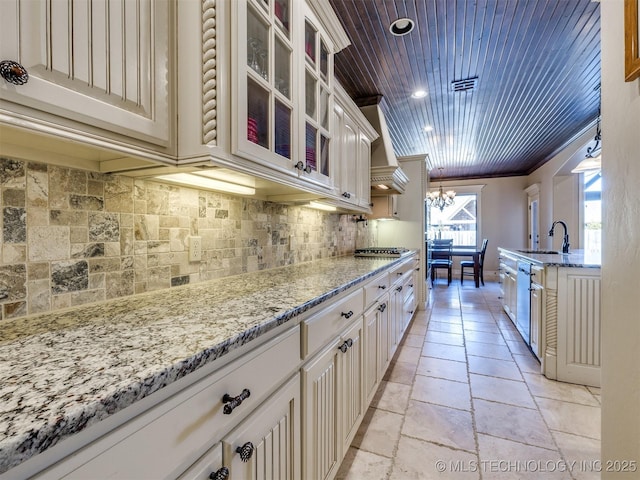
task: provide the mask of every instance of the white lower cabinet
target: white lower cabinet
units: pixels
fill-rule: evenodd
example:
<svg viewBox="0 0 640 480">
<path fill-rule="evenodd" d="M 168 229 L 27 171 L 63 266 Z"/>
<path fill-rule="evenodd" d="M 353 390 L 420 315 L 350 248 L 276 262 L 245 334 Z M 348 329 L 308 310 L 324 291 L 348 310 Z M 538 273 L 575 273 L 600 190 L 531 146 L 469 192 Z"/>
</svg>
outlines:
<svg viewBox="0 0 640 480">
<path fill-rule="evenodd" d="M 501 252 L 499 256 L 500 262 L 500 277 L 503 309 L 515 324 L 516 320 L 517 304 L 516 305 L 517 300 L 516 296 L 517 292 L 517 259 Z"/>
<path fill-rule="evenodd" d="M 504 281 L 503 285 L 504 293 L 503 306 L 505 311 L 515 324 L 516 319 L 517 305 L 517 276 L 516 271 L 507 267 L 504 272 Z"/>
<path fill-rule="evenodd" d="M 233 431 L 201 457 L 196 463 L 179 477 L 180 480 L 225 480 L 233 478 L 287 480 L 300 479 L 300 375 L 297 373 L 271 397 L 267 400 Z"/>
<path fill-rule="evenodd" d="M 287 480 L 300 479 L 300 434 L 301 430 L 300 415 L 300 375 L 296 374 L 293 378 L 255 411 L 238 427 L 223 440 L 223 453 L 224 463 L 230 471 L 232 479 L 256 480 L 260 479 Z"/>
<path fill-rule="evenodd" d="M 329 301 L 305 315 L 301 322 L 222 366 L 209 365 L 167 387 L 171 391 L 154 403 L 150 397 L 129 408 L 136 413 L 100 430 L 107 433 L 76 444 L 73 450 L 66 450 L 48 464 L 39 463 L 24 478 L 53 479 L 117 478 L 202 480 L 251 479 L 283 480 L 298 479 L 330 480 L 335 476 L 416 308 L 414 289 L 415 260 L 408 260 Z"/>
<path fill-rule="evenodd" d="M 319 480 L 333 478 L 347 449 L 353 438 L 362 419 L 364 411 L 363 392 L 363 349 L 362 344 L 363 320 L 361 315 L 339 336 L 332 341 L 319 353 L 302 367 L 303 386 L 303 478 L 315 479 Z"/>
<path fill-rule="evenodd" d="M 532 282 L 530 290 L 530 317 L 531 321 L 530 338 L 530 346 L 532 351 L 539 360 L 541 357 L 541 336 L 543 316 L 543 286 Z"/>
<path fill-rule="evenodd" d="M 180 391 L 173 396 L 145 411 L 42 473 L 38 478 L 94 479 L 105 478 L 126 478 L 147 479 L 176 478 L 188 469 L 198 457 L 218 442 L 232 429 L 258 408 L 279 385 L 298 369 L 299 363 L 300 328 L 297 326 Z"/>
<path fill-rule="evenodd" d="M 389 331 L 388 312 L 389 296 L 386 292 L 378 301 L 365 312 L 364 317 L 364 390 L 365 402 L 367 405 L 371 402 L 384 373 L 390 361 L 388 340 L 389 338 Z"/>
<path fill-rule="evenodd" d="M 218 443 L 208 451 L 190 468 L 179 477 L 179 480 L 228 480 L 230 472 L 228 467 L 225 467 L 223 463 L 222 442 Z"/>
</svg>

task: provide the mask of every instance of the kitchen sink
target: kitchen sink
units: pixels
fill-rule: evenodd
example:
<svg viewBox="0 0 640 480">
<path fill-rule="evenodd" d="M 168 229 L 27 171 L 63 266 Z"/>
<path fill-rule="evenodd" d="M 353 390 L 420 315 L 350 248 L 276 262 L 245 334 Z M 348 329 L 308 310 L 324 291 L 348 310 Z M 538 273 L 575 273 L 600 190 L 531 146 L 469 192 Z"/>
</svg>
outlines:
<svg viewBox="0 0 640 480">
<path fill-rule="evenodd" d="M 545 250 L 518 250 L 518 252 L 529 254 L 559 254 L 561 253 L 557 251 Z"/>
</svg>

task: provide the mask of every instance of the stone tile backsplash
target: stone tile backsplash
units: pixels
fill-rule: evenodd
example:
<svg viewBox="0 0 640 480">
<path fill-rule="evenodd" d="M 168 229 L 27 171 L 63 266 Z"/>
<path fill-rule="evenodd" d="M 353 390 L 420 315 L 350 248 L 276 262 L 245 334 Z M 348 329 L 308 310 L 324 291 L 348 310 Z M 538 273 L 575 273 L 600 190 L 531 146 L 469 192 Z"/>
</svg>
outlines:
<svg viewBox="0 0 640 480">
<path fill-rule="evenodd" d="M 358 228 L 351 216 L 316 210 L 121 176 L 96 173 L 28 161 L 0 158 L 0 193 L 2 241 L 0 245 L 0 303 L 2 320 L 103 300 L 327 257 L 350 254 L 356 246 Z M 193 263 L 188 261 L 188 239 L 192 234 L 202 237 L 202 261 Z"/>
</svg>

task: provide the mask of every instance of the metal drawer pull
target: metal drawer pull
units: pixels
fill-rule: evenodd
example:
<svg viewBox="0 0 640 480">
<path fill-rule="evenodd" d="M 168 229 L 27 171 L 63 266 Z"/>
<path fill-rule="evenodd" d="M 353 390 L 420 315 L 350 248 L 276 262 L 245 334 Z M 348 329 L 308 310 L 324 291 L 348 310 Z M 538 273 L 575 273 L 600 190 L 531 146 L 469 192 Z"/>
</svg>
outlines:
<svg viewBox="0 0 640 480">
<path fill-rule="evenodd" d="M 224 394 L 222 401 L 225 405 L 223 409 L 223 414 L 231 414 L 234 409 L 242 404 L 243 400 L 244 400 L 250 396 L 250 391 L 245 388 L 237 397 L 233 397 L 228 394 Z"/>
<path fill-rule="evenodd" d="M 343 192 L 342 196 L 347 199 L 351 198 L 351 194 L 348 192 Z"/>
<path fill-rule="evenodd" d="M 385 303 L 380 305 L 379 305 L 378 309 L 380 312 L 384 312 L 386 310 L 387 304 Z"/>
<path fill-rule="evenodd" d="M 351 310 L 347 312 L 341 312 L 341 316 L 345 317 L 347 319 L 351 318 L 353 316 L 354 312 Z"/>
<path fill-rule="evenodd" d="M 379 289 L 383 289 L 383 290 L 387 288 L 386 285 L 379 285 L 378 287 Z"/>
<path fill-rule="evenodd" d="M 400 292 L 401 290 L 402 292 L 403 286 L 400 286 L 396 288 L 396 291 Z"/>
<path fill-rule="evenodd" d="M 208 478 L 211 480 L 227 480 L 229 476 L 229 470 L 227 467 L 223 467 L 218 470 L 214 472 L 211 473 Z"/>
<path fill-rule="evenodd" d="M 236 448 L 236 452 L 240 455 L 240 458 L 242 462 L 248 462 L 252 455 L 254 450 L 254 445 L 250 442 L 248 442 L 243 445 Z"/>
<path fill-rule="evenodd" d="M 353 345 L 353 340 L 351 339 L 347 339 L 343 344 L 338 347 L 341 352 L 344 353 Z"/>
<path fill-rule="evenodd" d="M 397 272 L 397 275 L 401 276 L 402 274 L 403 276 L 403 272 Z"/>
</svg>

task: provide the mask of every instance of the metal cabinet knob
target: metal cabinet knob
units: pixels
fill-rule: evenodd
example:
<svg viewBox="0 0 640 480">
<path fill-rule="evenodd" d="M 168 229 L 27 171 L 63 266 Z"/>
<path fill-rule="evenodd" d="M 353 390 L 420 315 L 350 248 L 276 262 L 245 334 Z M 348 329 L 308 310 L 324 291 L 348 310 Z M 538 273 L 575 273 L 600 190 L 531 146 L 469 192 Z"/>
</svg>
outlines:
<svg viewBox="0 0 640 480">
<path fill-rule="evenodd" d="M 347 319 L 351 318 L 353 316 L 354 312 L 350 310 L 351 311 L 345 312 L 341 312 L 341 316 L 345 317 Z"/>
<path fill-rule="evenodd" d="M 353 340 L 350 338 L 346 340 L 337 348 L 343 353 L 346 353 L 347 350 L 353 346 Z"/>
<path fill-rule="evenodd" d="M 8 60 L 0 61 L 0 75 L 3 79 L 9 83 L 16 85 L 22 85 L 27 83 L 29 78 L 28 72 L 22 65 L 17 62 Z"/>
<path fill-rule="evenodd" d="M 240 458 L 242 462 L 248 462 L 252 455 L 254 451 L 254 445 L 250 442 L 246 442 L 245 444 L 236 448 L 236 452 L 240 455 Z"/>
<path fill-rule="evenodd" d="M 208 478 L 211 480 L 227 480 L 229 476 L 229 470 L 227 467 L 223 467 L 218 470 L 214 472 L 211 473 Z"/>
<path fill-rule="evenodd" d="M 294 166 L 294 168 L 299 169 L 297 170 L 303 171 L 307 173 L 311 173 L 312 169 L 310 165 L 307 164 L 305 167 L 305 165 L 302 161 L 298 161 Z"/>
<path fill-rule="evenodd" d="M 379 289 L 383 289 L 383 290 L 387 288 L 386 285 L 379 285 L 378 287 Z"/>
</svg>

